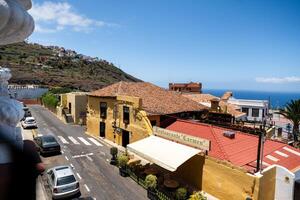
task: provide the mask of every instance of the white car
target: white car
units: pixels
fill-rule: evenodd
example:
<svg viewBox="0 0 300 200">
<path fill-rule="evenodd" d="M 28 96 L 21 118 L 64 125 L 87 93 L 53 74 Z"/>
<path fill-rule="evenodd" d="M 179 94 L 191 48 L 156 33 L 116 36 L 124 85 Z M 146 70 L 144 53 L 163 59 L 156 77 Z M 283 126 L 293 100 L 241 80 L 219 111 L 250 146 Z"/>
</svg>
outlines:
<svg viewBox="0 0 300 200">
<path fill-rule="evenodd" d="M 35 118 L 33 117 L 26 117 L 21 123 L 21 124 L 24 129 L 27 128 L 37 128 L 37 124 Z"/>
<path fill-rule="evenodd" d="M 67 165 L 63 166 L 60 166 L 54 167 L 48 170 L 47 173 L 47 180 L 51 190 L 53 199 L 59 199 L 63 198 L 78 197 L 81 195 L 80 190 L 79 183 L 77 180 L 71 167 Z"/>
</svg>

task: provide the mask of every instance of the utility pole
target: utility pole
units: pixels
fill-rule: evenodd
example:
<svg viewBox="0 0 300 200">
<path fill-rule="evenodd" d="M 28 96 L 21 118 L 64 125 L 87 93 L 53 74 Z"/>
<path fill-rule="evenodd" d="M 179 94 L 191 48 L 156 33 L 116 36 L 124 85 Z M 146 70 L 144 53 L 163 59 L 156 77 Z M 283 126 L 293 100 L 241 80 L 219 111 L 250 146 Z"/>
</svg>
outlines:
<svg viewBox="0 0 300 200">
<path fill-rule="evenodd" d="M 263 157 L 262 153 L 263 151 L 264 135 L 264 131 L 262 130 L 262 126 L 260 126 L 259 137 L 258 144 L 257 155 L 257 159 L 256 172 L 258 172 L 261 170 L 262 158 L 263 160 L 262 156 Z"/>
</svg>

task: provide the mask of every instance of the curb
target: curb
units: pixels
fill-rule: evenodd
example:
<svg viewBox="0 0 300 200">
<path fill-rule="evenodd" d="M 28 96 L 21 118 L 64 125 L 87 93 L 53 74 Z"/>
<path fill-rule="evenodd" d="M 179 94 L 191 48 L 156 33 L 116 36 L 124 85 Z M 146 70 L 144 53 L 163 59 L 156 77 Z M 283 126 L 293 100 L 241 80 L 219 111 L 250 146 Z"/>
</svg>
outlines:
<svg viewBox="0 0 300 200">
<path fill-rule="evenodd" d="M 47 194 L 45 187 L 43 183 L 42 177 L 40 176 L 38 176 L 36 185 L 36 189 L 40 188 L 40 190 L 37 190 L 36 195 L 36 199 L 41 200 L 50 200 L 50 199 Z"/>
</svg>

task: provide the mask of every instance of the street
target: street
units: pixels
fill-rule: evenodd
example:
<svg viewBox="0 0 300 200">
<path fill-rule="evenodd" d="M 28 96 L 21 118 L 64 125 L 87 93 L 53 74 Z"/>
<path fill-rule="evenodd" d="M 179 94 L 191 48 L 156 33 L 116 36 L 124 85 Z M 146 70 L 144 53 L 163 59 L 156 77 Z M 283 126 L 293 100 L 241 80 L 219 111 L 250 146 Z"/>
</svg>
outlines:
<svg viewBox="0 0 300 200">
<path fill-rule="evenodd" d="M 120 176 L 117 168 L 109 164 L 111 156 L 110 153 L 110 147 L 96 139 L 85 134 L 85 128 L 77 125 L 68 125 L 59 120 L 55 115 L 42 106 L 36 105 L 31 105 L 29 108 L 38 125 L 37 134 L 50 134 L 54 135 L 61 146 L 63 154 L 49 157 L 41 157 L 47 169 L 54 166 L 66 164 L 72 166 L 77 177 L 80 183 L 80 188 L 82 195 L 80 199 L 109 199 L 140 200 L 147 199 L 145 190 L 137 184 L 129 177 L 125 178 Z M 43 177 L 42 177 L 47 194 L 50 198 L 51 194 L 46 181 L 46 173 L 44 173 Z"/>
</svg>

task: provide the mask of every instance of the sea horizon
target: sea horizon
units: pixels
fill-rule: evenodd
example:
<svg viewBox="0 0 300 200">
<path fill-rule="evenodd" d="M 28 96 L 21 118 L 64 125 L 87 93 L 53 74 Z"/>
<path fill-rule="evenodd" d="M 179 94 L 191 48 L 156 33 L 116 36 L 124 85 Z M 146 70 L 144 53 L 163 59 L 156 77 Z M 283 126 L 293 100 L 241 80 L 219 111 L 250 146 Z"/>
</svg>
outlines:
<svg viewBox="0 0 300 200">
<path fill-rule="evenodd" d="M 266 100 L 270 100 L 270 104 L 271 108 L 275 109 L 284 107 L 286 104 L 292 100 L 300 99 L 300 90 L 299 92 L 295 91 L 296 92 L 286 91 L 266 91 L 256 90 L 258 91 L 253 90 L 233 89 L 204 89 L 203 88 L 202 93 L 209 93 L 215 96 L 221 97 L 226 91 L 232 91 L 233 93 L 233 97 L 241 99 L 249 99 Z"/>
</svg>

